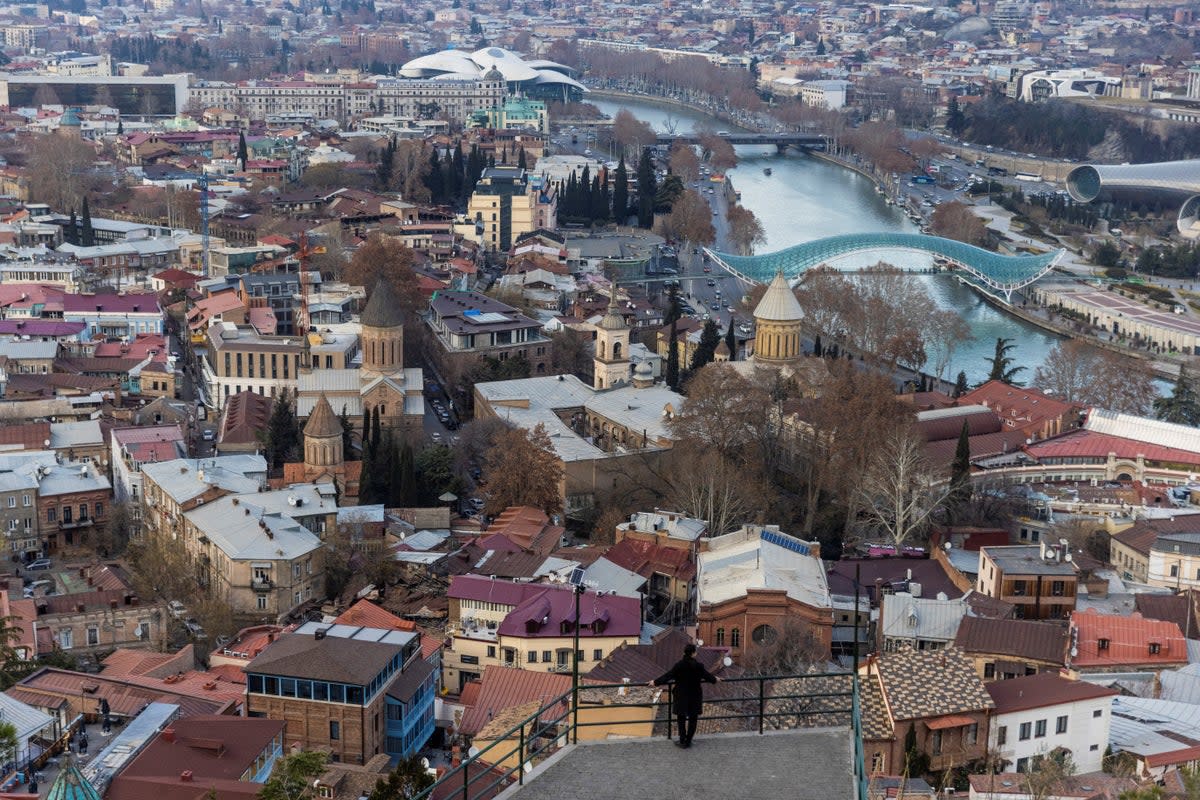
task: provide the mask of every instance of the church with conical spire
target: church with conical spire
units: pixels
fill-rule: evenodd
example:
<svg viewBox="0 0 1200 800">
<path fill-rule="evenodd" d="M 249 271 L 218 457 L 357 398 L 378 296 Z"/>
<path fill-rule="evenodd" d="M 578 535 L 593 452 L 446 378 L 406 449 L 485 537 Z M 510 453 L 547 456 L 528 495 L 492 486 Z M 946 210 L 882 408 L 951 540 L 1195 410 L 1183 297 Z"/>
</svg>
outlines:
<svg viewBox="0 0 1200 800">
<path fill-rule="evenodd" d="M 378 411 L 382 428 L 405 432 L 419 432 L 424 412 L 422 369 L 404 366 L 405 314 L 394 287 L 383 279 L 376 283 L 360 316 L 359 346 L 357 355 L 358 369 L 331 368 L 315 355 L 326 333 L 321 330 L 310 331 L 305 342 L 306 352 L 298 378 L 298 414 L 316 415 L 319 396 L 323 396 L 336 415 L 343 413 L 357 425 L 366 411 Z"/>
</svg>

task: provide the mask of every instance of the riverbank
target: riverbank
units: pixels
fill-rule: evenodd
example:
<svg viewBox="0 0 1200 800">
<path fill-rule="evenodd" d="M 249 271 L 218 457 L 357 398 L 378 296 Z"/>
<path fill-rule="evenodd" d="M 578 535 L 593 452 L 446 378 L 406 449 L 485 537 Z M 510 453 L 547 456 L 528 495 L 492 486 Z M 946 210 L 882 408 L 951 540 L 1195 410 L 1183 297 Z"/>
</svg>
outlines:
<svg viewBox="0 0 1200 800">
<path fill-rule="evenodd" d="M 588 96 L 593 96 L 597 98 L 618 101 L 626 100 L 643 104 L 685 109 L 690 112 L 715 117 L 731 127 L 744 132 L 756 132 L 735 121 L 725 112 L 718 108 L 711 109 L 703 107 L 698 107 L 673 98 L 653 95 L 641 95 L 609 89 L 593 89 L 588 92 Z M 587 102 L 586 96 L 582 102 Z"/>
</svg>

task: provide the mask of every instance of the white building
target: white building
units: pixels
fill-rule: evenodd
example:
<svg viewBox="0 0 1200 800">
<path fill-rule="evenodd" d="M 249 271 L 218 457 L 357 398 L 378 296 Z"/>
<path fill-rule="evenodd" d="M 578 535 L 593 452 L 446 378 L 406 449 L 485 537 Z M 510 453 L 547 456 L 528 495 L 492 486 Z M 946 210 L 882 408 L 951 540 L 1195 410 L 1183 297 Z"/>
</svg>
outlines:
<svg viewBox="0 0 1200 800">
<path fill-rule="evenodd" d="M 1100 685 L 1065 678 L 1053 673 L 1040 674 L 988 683 L 986 687 L 995 704 L 989 732 L 989 752 L 1014 767 L 1019 772 L 1027 772 L 1034 768 L 1037 760 L 1061 748 L 1069 752 L 1078 773 L 1099 772 L 1109 740 L 1113 701 L 1118 692 Z"/>
<path fill-rule="evenodd" d="M 892 652 L 902 647 L 911 647 L 917 650 L 933 650 L 945 648 L 954 642 L 960 623 L 968 611 L 968 604 L 960 598 L 950 599 L 943 595 L 933 598 L 916 597 L 906 591 L 881 596 L 878 631 L 881 651 Z"/>
<path fill-rule="evenodd" d="M 840 109 L 846 105 L 850 86 L 850 81 L 834 79 L 832 80 L 817 80 L 804 82 L 799 88 L 799 93 L 805 104 L 825 108 L 831 110 Z"/>
<path fill-rule="evenodd" d="M 1111 77 L 1092 69 L 1068 69 L 1064 70 L 1037 70 L 1025 73 L 1018 78 L 1016 91 L 1018 99 L 1027 102 L 1035 102 L 1053 98 L 1120 96 L 1122 82 L 1120 78 Z"/>
</svg>

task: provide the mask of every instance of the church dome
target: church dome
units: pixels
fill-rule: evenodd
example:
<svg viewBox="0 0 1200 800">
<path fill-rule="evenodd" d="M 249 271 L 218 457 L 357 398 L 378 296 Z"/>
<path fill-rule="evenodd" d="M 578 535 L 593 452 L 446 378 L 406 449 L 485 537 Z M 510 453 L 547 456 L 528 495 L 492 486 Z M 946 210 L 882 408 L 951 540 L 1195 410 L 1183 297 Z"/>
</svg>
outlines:
<svg viewBox="0 0 1200 800">
<path fill-rule="evenodd" d="M 498 69 L 496 65 L 494 65 L 483 75 L 483 79 L 489 81 L 504 81 L 505 79 L 504 74 Z"/>
<path fill-rule="evenodd" d="M 636 364 L 634 371 L 634 378 L 653 379 L 653 369 L 648 361 L 643 360 Z"/>
<path fill-rule="evenodd" d="M 754 319 L 775 322 L 800 322 L 804 316 L 803 310 L 795 296 L 788 282 L 780 270 L 775 276 L 753 313 Z"/>
<path fill-rule="evenodd" d="M 626 330 L 628 326 L 623 317 L 616 313 L 610 304 L 610 310 L 602 319 L 599 324 L 599 328 L 603 330 L 613 331 Z"/>
<path fill-rule="evenodd" d="M 381 278 L 376 284 L 360 319 L 361 325 L 365 327 L 386 328 L 397 327 L 403 325 L 404 319 L 400 302 L 390 282 Z"/>
<path fill-rule="evenodd" d="M 334 413 L 326 395 L 322 392 L 304 427 L 303 434 L 307 437 L 322 438 L 342 435 L 343 429 L 340 421 Z"/>
</svg>

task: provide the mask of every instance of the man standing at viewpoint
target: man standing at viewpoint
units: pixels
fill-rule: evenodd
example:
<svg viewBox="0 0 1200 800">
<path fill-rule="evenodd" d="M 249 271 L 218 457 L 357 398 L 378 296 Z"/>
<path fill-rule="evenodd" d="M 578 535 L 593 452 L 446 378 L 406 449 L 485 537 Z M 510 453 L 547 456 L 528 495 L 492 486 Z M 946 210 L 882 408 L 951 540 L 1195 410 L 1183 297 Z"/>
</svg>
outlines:
<svg viewBox="0 0 1200 800">
<path fill-rule="evenodd" d="M 649 682 L 649 686 L 658 686 L 674 682 L 674 711 L 677 717 L 679 733 L 677 747 L 689 748 L 695 733 L 703 704 L 702 682 L 715 683 L 721 680 L 713 675 L 695 659 L 696 645 L 688 643 L 684 648 L 683 656 L 668 672 L 656 679 Z"/>
</svg>

